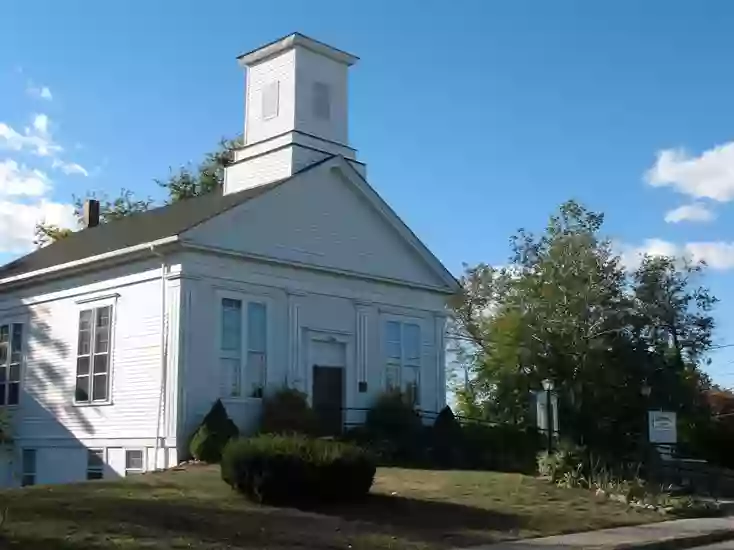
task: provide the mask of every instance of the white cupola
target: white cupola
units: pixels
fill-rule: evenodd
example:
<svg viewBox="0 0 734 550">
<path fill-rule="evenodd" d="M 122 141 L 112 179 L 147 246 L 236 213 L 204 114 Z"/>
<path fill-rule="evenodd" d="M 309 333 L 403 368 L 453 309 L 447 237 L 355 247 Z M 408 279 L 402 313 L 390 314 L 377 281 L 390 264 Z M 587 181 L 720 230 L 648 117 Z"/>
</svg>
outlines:
<svg viewBox="0 0 734 550">
<path fill-rule="evenodd" d="M 246 70 L 244 146 L 236 151 L 233 164 L 225 170 L 224 193 L 235 192 L 286 178 L 314 163 L 334 154 L 342 155 L 364 176 L 364 165 L 356 161 L 356 151 L 348 146 L 348 68 L 357 61 L 357 57 L 302 35 L 295 33 L 238 57 L 240 63 Z"/>
</svg>

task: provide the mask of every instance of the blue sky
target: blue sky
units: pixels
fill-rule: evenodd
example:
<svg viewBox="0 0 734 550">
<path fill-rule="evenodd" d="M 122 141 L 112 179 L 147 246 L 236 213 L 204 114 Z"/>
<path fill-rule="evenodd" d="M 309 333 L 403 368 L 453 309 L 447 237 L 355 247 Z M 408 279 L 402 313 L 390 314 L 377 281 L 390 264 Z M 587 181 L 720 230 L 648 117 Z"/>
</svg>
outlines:
<svg viewBox="0 0 734 550">
<path fill-rule="evenodd" d="M 370 182 L 455 274 L 464 262 L 505 263 L 509 236 L 519 227 L 540 228 L 559 203 L 573 197 L 607 214 L 607 230 L 626 253 L 641 249 L 663 252 L 687 252 L 712 263 L 706 281 L 719 297 L 717 343 L 734 343 L 734 228 L 731 202 L 734 197 L 734 32 L 733 2 L 624 1 L 610 2 L 564 1 L 348 1 L 208 2 L 130 0 L 123 2 L 29 1 L 1 3 L 0 9 L 0 262 L 18 255 L 29 248 L 33 223 L 40 214 L 60 223 L 67 221 L 70 196 L 90 190 L 116 192 L 122 187 L 161 199 L 152 178 L 166 176 L 169 167 L 200 159 L 220 138 L 242 132 L 244 79 L 234 56 L 296 30 L 362 57 L 351 73 L 350 140 L 368 166 Z M 734 351 L 717 351 L 711 373 L 722 383 L 734 386 Z"/>
</svg>

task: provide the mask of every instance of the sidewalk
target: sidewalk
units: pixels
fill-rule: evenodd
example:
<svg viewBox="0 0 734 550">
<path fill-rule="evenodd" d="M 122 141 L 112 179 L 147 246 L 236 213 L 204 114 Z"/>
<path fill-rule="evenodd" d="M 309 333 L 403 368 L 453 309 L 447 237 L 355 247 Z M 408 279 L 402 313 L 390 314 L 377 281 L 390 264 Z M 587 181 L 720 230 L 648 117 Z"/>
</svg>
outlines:
<svg viewBox="0 0 734 550">
<path fill-rule="evenodd" d="M 476 547 L 462 550 L 531 550 L 574 549 L 623 550 L 637 549 L 662 550 L 686 548 L 734 539 L 734 516 L 729 517 L 684 519 L 631 527 L 626 527 L 524 540 Z"/>
</svg>

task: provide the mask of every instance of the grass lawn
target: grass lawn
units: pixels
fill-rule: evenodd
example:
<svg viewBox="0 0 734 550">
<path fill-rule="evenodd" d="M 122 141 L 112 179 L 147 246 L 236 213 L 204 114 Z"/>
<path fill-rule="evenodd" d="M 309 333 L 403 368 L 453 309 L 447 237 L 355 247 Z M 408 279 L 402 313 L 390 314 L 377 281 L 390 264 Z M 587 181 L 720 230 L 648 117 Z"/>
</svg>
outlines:
<svg viewBox="0 0 734 550">
<path fill-rule="evenodd" d="M 0 532 L 0 548 L 57 549 L 153 549 L 176 548 L 223 549 L 227 548 L 256 549 L 337 548 L 368 549 L 437 549 L 485 543 L 502 540 L 657 521 L 663 518 L 657 513 L 632 510 L 617 503 L 597 501 L 591 492 L 556 488 L 542 481 L 522 475 L 485 472 L 433 471 L 380 468 L 371 496 L 365 501 L 354 505 L 309 511 L 263 507 L 248 502 L 220 481 L 218 467 L 196 466 L 183 471 L 149 474 L 114 482 L 91 482 L 73 485 L 41 486 L 0 491 L 0 506 L 9 508 L 8 519 Z"/>
</svg>

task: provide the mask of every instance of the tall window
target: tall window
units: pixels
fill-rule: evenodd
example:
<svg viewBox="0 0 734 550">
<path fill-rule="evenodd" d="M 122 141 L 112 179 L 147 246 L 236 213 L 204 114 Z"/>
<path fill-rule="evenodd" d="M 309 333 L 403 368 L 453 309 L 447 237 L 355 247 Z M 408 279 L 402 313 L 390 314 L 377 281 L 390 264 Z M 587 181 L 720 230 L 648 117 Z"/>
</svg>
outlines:
<svg viewBox="0 0 734 550">
<path fill-rule="evenodd" d="M 414 405 L 419 405 L 420 388 L 421 340 L 420 325 L 413 323 L 404 323 L 396 321 L 387 321 L 386 326 L 386 334 L 385 338 L 387 359 L 386 368 L 386 385 L 388 389 L 401 390 Z"/>
<path fill-rule="evenodd" d="M 22 468 L 21 485 L 24 486 L 34 485 L 36 482 L 36 476 L 37 472 L 36 465 L 36 449 L 22 449 Z"/>
<path fill-rule="evenodd" d="M 23 325 L 19 323 L 8 324 L 0 325 L 0 406 L 5 405 L 17 405 L 19 401 L 19 397 L 21 369 L 23 354 Z"/>
<path fill-rule="evenodd" d="M 103 479 L 104 475 L 104 449 L 88 449 L 87 462 L 87 480 L 96 480 Z"/>
<path fill-rule="evenodd" d="M 267 365 L 267 305 L 260 302 L 244 302 L 238 299 L 223 298 L 221 302 L 221 335 L 220 346 L 221 392 L 223 397 L 261 397 L 265 384 Z"/>
<path fill-rule="evenodd" d="M 322 82 L 313 82 L 313 88 L 312 104 L 314 116 L 319 119 L 326 120 L 330 120 L 330 89 L 328 85 Z"/>
<path fill-rule="evenodd" d="M 75 396 L 75 401 L 79 403 L 106 402 L 109 398 L 110 344 L 112 305 L 100 307 L 81 311 L 79 317 L 76 383 Z"/>
</svg>

